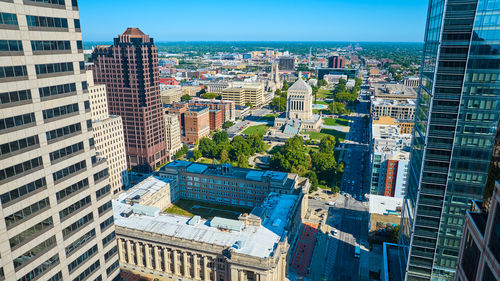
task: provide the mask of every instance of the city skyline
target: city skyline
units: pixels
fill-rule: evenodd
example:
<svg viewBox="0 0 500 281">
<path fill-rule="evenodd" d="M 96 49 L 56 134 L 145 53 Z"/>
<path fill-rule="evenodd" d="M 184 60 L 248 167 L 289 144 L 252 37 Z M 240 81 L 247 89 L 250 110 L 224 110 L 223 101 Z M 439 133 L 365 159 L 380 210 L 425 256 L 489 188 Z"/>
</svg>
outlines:
<svg viewBox="0 0 500 281">
<path fill-rule="evenodd" d="M 121 33 L 125 27 L 137 27 L 149 34 L 158 42 L 169 41 L 291 41 L 376 42 L 423 42 L 427 1 L 423 0 L 401 2 L 393 0 L 387 1 L 383 5 L 366 0 L 350 1 L 329 1 L 317 0 L 309 1 L 306 8 L 297 1 L 275 1 L 270 2 L 258 1 L 248 5 L 226 1 L 210 2 L 192 1 L 172 2 L 147 2 L 137 6 L 134 1 L 121 1 L 119 6 L 113 1 L 100 1 L 90 0 L 80 4 L 79 9 L 83 26 L 82 33 L 84 41 L 106 41 Z M 102 28 L 105 23 L 106 29 Z"/>
</svg>

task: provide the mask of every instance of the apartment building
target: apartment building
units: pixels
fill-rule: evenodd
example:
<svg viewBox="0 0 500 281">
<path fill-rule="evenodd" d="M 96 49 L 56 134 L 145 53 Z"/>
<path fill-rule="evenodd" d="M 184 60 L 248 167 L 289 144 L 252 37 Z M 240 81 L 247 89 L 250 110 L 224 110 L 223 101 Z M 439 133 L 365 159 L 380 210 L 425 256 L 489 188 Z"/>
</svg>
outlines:
<svg viewBox="0 0 500 281">
<path fill-rule="evenodd" d="M 119 266 L 111 202 L 107 162 L 96 154 L 88 85 L 86 77 L 77 1 L 13 1 L 0 1 L 0 178 L 0 231 L 2 235 L 0 242 L 0 280 L 113 280 L 119 276 Z"/>
<path fill-rule="evenodd" d="M 116 38 L 112 46 L 97 46 L 92 53 L 92 57 L 95 83 L 100 84 L 105 84 L 107 88 L 109 113 L 123 117 L 125 143 L 128 167 L 134 169 L 147 172 L 153 170 L 161 164 L 166 162 L 168 157 L 166 151 L 165 132 L 159 82 L 159 73 L 157 49 L 152 39 L 137 28 L 129 28 Z"/>
<path fill-rule="evenodd" d="M 165 123 L 165 128 L 166 138 L 167 150 L 171 159 L 182 147 L 181 136 L 181 132 L 179 120 L 178 116 L 174 114 L 170 114 L 164 113 Z"/>
<path fill-rule="evenodd" d="M 210 131 L 210 116 L 208 107 L 196 106 L 191 106 L 187 103 L 176 103 L 170 106 L 164 108 L 167 114 L 172 114 L 177 116 L 179 121 L 180 127 L 181 137 L 181 141 L 186 144 L 193 144 L 197 142 L 202 138 L 209 135 Z"/>
<path fill-rule="evenodd" d="M 122 188 L 128 184 L 126 155 L 124 141 L 123 125 L 121 116 L 113 115 L 109 115 L 106 91 L 106 85 L 94 85 L 92 70 L 87 70 L 87 79 L 89 95 L 89 99 L 93 126 L 95 145 L 96 152 L 98 156 L 105 158 L 108 164 L 109 180 L 112 194 L 116 194 L 122 190 Z"/>
<path fill-rule="evenodd" d="M 395 119 L 402 120 L 414 120 L 415 116 L 415 109 L 416 107 L 415 100 L 410 99 L 404 100 L 397 100 L 376 98 L 372 97 L 371 102 L 371 114 L 372 118 L 376 119 L 382 116 L 388 116 Z"/>
</svg>

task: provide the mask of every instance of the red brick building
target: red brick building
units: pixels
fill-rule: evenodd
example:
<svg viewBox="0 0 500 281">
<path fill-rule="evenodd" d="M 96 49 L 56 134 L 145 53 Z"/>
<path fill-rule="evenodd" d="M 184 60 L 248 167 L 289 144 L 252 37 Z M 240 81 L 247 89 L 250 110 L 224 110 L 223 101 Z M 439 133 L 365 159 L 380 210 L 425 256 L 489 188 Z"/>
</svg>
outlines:
<svg viewBox="0 0 500 281">
<path fill-rule="evenodd" d="M 235 119 L 235 102 L 233 101 L 222 100 L 210 99 L 206 99 L 194 98 L 189 101 L 189 105 L 196 106 L 203 106 L 207 107 L 212 110 L 220 109 L 222 111 L 222 115 L 223 123 L 226 121 L 234 121 Z"/>
<path fill-rule="evenodd" d="M 165 132 L 162 105 L 160 96 L 157 48 L 152 39 L 137 28 L 128 28 L 125 32 L 114 39 L 114 44 L 110 46 L 97 46 L 92 55 L 95 84 L 105 84 L 107 89 L 109 113 L 116 115 L 120 115 L 123 120 L 125 143 L 128 167 L 143 171 L 151 171 L 157 166 L 167 161 L 168 157 L 166 150 Z"/>
<path fill-rule="evenodd" d="M 179 120 L 181 135 L 181 139 L 183 143 L 189 144 L 193 144 L 197 142 L 202 138 L 209 135 L 210 131 L 210 111 L 208 107 L 195 106 L 191 106 L 187 103 L 175 103 L 164 110 L 169 114 L 175 114 L 178 116 Z"/>
<path fill-rule="evenodd" d="M 337 55 L 333 55 L 328 58 L 328 68 L 344 68 L 345 64 L 345 59 L 342 57 Z"/>
<path fill-rule="evenodd" d="M 213 130 L 222 129 L 223 123 L 224 125 L 223 116 L 223 111 L 219 109 L 211 109 L 209 112 L 210 130 Z"/>
<path fill-rule="evenodd" d="M 384 189 L 384 196 L 387 196 L 394 197 L 395 193 L 395 187 L 397 175 L 398 160 L 387 160 L 387 166 L 385 178 L 386 179 Z"/>
</svg>

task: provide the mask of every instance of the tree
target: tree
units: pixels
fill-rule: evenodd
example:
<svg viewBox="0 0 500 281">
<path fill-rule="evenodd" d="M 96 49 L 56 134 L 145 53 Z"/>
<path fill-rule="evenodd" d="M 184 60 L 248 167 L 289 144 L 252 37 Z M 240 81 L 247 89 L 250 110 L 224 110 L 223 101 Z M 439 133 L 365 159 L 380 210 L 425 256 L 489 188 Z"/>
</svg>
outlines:
<svg viewBox="0 0 500 281">
<path fill-rule="evenodd" d="M 326 86 L 328 84 L 326 80 L 322 79 L 321 78 L 318 82 L 318 85 L 321 86 Z"/>
<path fill-rule="evenodd" d="M 338 102 L 333 102 L 328 105 L 328 110 L 333 114 L 345 115 L 350 113 L 351 112 L 347 109 L 345 104 Z"/>
<path fill-rule="evenodd" d="M 200 141 L 198 148 L 201 154 L 205 157 L 210 158 L 214 157 L 214 155 L 213 151 L 215 147 L 215 142 L 209 138 L 207 137 L 203 137 Z"/>
<path fill-rule="evenodd" d="M 277 112 L 281 112 L 285 111 L 286 107 L 286 102 L 287 104 L 286 98 L 282 97 L 276 97 L 272 99 L 270 106 L 273 110 Z"/>
<path fill-rule="evenodd" d="M 207 99 L 216 99 L 221 95 L 214 93 L 210 93 L 206 92 L 208 93 L 204 93 L 200 95 L 202 98 Z"/>
<path fill-rule="evenodd" d="M 333 154 L 319 152 L 321 153 L 316 153 L 312 154 L 311 159 L 312 166 L 318 175 L 318 179 L 323 180 L 330 183 L 333 179 L 335 174 L 335 170 L 336 162 Z"/>
<path fill-rule="evenodd" d="M 236 163 L 238 167 L 245 168 L 250 168 L 250 166 L 248 162 L 248 158 L 244 155 L 239 155 L 237 159 L 237 163 Z"/>
<path fill-rule="evenodd" d="M 253 108 L 253 104 L 251 102 L 247 102 L 246 101 L 245 106 L 247 106 L 251 108 Z"/>
<path fill-rule="evenodd" d="M 255 133 L 254 134 L 247 136 L 247 142 L 249 145 L 252 151 L 251 152 L 252 154 L 264 152 L 264 145 L 263 136 Z"/>
<path fill-rule="evenodd" d="M 201 154 L 200 150 L 193 150 L 193 157 L 196 161 L 197 160 L 202 157 L 202 152 Z"/>
<path fill-rule="evenodd" d="M 189 101 L 191 98 L 192 97 L 188 94 L 184 94 L 186 95 L 181 96 L 181 101 Z"/>
<path fill-rule="evenodd" d="M 234 124 L 234 122 L 230 121 L 226 121 L 223 125 L 223 129 L 227 129 L 233 126 Z"/>
<path fill-rule="evenodd" d="M 276 89 L 275 92 L 275 96 L 281 96 L 281 89 Z"/>
<path fill-rule="evenodd" d="M 251 153 L 251 149 L 248 143 L 245 138 L 239 135 L 235 136 L 231 142 L 231 147 L 232 147 L 229 154 L 231 160 L 236 161 L 239 155 L 244 155 L 249 156 Z"/>
<path fill-rule="evenodd" d="M 179 151 L 175 153 L 174 158 L 175 159 L 179 159 L 183 157 L 187 152 L 188 151 L 188 147 L 185 145 L 183 145 L 183 146 Z"/>
<path fill-rule="evenodd" d="M 334 150 L 336 143 L 335 137 L 333 136 L 326 136 L 322 138 L 319 145 L 319 152 L 323 153 L 334 154 Z"/>
<path fill-rule="evenodd" d="M 340 162 L 337 168 L 337 172 L 339 173 L 343 173 L 344 171 L 344 162 Z"/>
<path fill-rule="evenodd" d="M 289 87 L 289 86 L 286 80 L 283 81 L 282 91 L 287 91 Z"/>
<path fill-rule="evenodd" d="M 226 131 L 220 130 L 221 131 L 216 131 L 213 136 L 213 140 L 217 146 L 218 145 L 221 144 L 226 143 L 229 141 L 228 134 Z"/>
<path fill-rule="evenodd" d="M 310 156 L 306 153 L 303 139 L 299 136 L 295 136 L 288 139 L 282 147 L 271 157 L 270 164 L 271 169 L 276 170 L 288 172 L 293 172 L 297 173 L 301 176 L 305 175 L 310 167 Z"/>
<path fill-rule="evenodd" d="M 314 171 L 310 171 L 305 175 L 310 181 L 312 186 L 317 186 L 319 184 L 317 176 L 315 172 Z"/>
<path fill-rule="evenodd" d="M 220 159 L 221 163 L 228 163 L 229 161 L 229 155 L 228 151 L 224 149 L 224 150 L 221 151 L 219 161 Z"/>
</svg>

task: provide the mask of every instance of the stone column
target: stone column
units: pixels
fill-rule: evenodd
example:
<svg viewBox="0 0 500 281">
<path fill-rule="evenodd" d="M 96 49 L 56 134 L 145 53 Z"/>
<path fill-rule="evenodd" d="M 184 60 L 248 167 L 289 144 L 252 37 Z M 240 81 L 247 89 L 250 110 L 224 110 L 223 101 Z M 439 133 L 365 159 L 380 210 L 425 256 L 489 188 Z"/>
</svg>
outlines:
<svg viewBox="0 0 500 281">
<path fill-rule="evenodd" d="M 233 281 L 237 281 L 237 280 L 239 281 L 238 270 L 234 268 L 231 267 L 230 270 L 230 277 L 231 275 L 230 280 Z M 227 266 L 226 265 L 226 270 L 230 269 Z"/>
<path fill-rule="evenodd" d="M 179 268 L 179 261 L 178 254 L 177 250 L 173 250 L 173 256 L 174 262 L 173 260 L 174 270 L 174 274 L 176 275 L 180 275 Z"/>
<path fill-rule="evenodd" d="M 136 242 L 135 244 L 136 250 L 136 255 L 137 265 L 141 267 L 144 267 L 142 255 L 142 246 L 140 242 Z"/>
<path fill-rule="evenodd" d="M 119 258 L 120 262 L 125 263 L 127 262 L 126 255 L 126 249 L 124 249 L 124 243 L 123 239 L 118 238 L 117 240 L 118 248 Z"/>
<path fill-rule="evenodd" d="M 151 248 L 149 244 L 144 244 L 144 251 L 146 262 L 146 267 L 150 269 L 153 269 L 151 261 L 152 261 L 151 252 Z"/>
<path fill-rule="evenodd" d="M 205 281 L 209 281 L 210 279 L 208 267 L 208 260 L 207 256 L 203 256 L 203 265 L 204 279 Z"/>
<path fill-rule="evenodd" d="M 188 265 L 188 259 L 187 252 L 183 252 L 183 266 L 184 276 L 189 278 L 190 276 Z"/>
<path fill-rule="evenodd" d="M 159 250 L 159 246 L 154 246 L 154 253 L 155 269 L 158 271 L 162 271 L 161 260 Z"/>
<path fill-rule="evenodd" d="M 243 270 L 239 270 L 238 273 L 238 280 L 240 281 L 244 281 L 246 280 L 244 271 Z"/>
<path fill-rule="evenodd" d="M 200 270 L 199 265 L 199 260 L 198 255 L 194 254 L 193 257 L 193 270 L 194 276 L 192 276 L 196 279 L 200 279 L 200 273 L 199 275 Z"/>
<path fill-rule="evenodd" d="M 171 261 L 170 260 L 169 252 L 167 248 L 163 248 L 163 256 L 165 272 L 170 273 L 172 272 L 170 266 Z"/>
<path fill-rule="evenodd" d="M 133 265 L 135 265 L 135 262 L 133 256 L 133 249 L 132 244 L 130 240 L 127 240 L 126 243 L 127 250 L 127 254 L 128 264 Z"/>
</svg>

